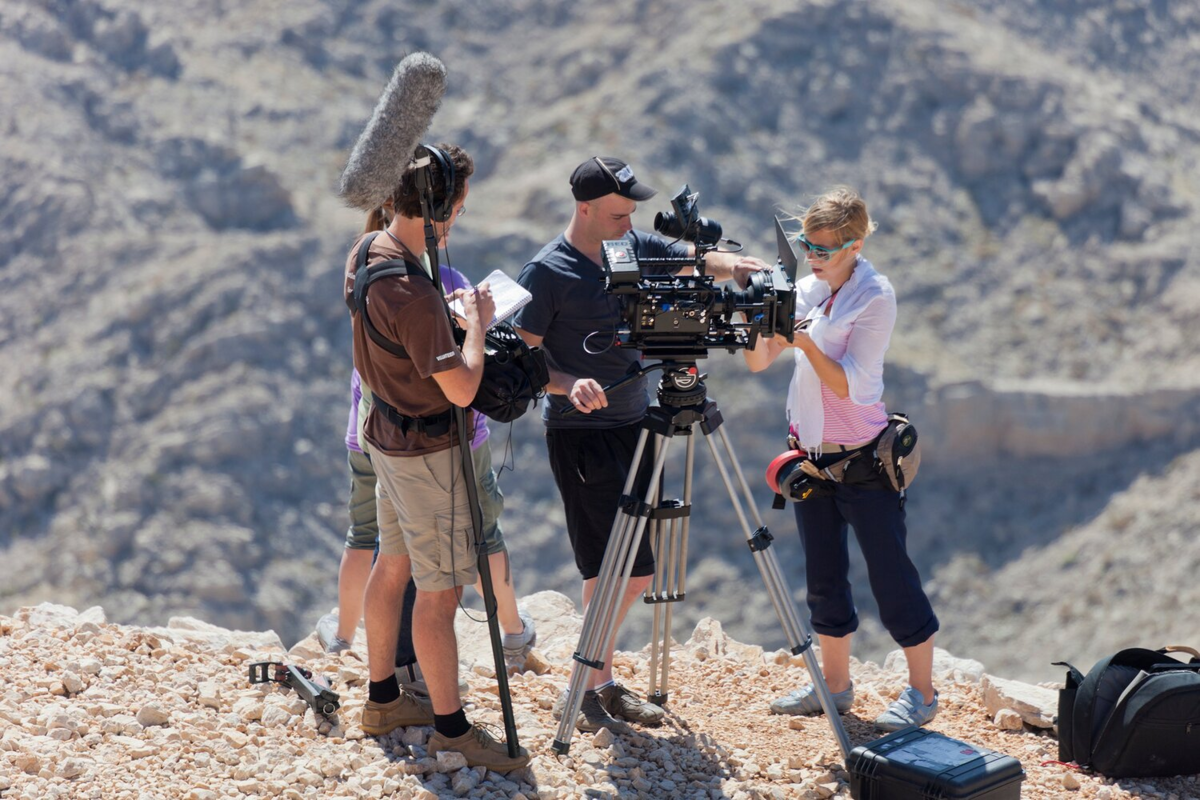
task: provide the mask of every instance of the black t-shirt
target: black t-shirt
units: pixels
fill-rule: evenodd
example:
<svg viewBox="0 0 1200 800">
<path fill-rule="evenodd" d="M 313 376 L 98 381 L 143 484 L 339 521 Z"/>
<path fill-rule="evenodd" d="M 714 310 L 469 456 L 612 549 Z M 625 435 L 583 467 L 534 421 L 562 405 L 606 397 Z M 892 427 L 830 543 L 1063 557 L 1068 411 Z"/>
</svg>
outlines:
<svg viewBox="0 0 1200 800">
<path fill-rule="evenodd" d="M 543 345 L 551 367 L 581 378 L 591 378 L 605 386 L 625 377 L 630 365 L 641 360 L 639 351 L 617 347 L 614 337 L 621 320 L 619 299 L 605 292 L 604 268 L 584 255 L 560 235 L 544 247 L 521 271 L 518 282 L 532 294 L 532 299 L 514 318 L 515 326 L 543 338 Z M 573 406 L 565 395 L 547 395 L 543 409 L 543 419 L 549 428 L 612 428 L 641 421 L 648 404 L 645 377 L 608 395 L 608 407 L 587 414 L 577 413 L 563 418 L 562 411 Z M 690 248 L 685 244 L 670 242 L 652 234 L 634 230 L 626 235 L 638 259 L 662 258 L 689 259 Z"/>
</svg>

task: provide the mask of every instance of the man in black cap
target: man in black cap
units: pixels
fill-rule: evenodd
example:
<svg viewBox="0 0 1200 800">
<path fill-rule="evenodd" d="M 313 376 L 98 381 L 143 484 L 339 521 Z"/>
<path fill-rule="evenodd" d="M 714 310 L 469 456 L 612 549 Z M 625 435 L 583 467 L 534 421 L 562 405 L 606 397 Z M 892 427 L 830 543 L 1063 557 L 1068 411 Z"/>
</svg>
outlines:
<svg viewBox="0 0 1200 800">
<path fill-rule="evenodd" d="M 630 221 L 639 201 L 649 200 L 657 191 L 639 182 L 628 163 L 612 157 L 592 157 L 578 166 L 569 179 L 576 206 L 567 230 L 548 244 L 523 269 L 517 281 L 532 293 L 532 300 L 515 317 L 515 325 L 528 344 L 546 349 L 551 377 L 543 412 L 550 463 L 564 504 L 568 533 L 582 578 L 584 607 L 590 603 L 648 404 L 645 377 L 608 396 L 602 387 L 621 379 L 640 357 L 635 350 L 613 346 L 613 333 L 621 322 L 618 299 L 606 293 L 601 254 L 601 242 L 625 238 L 639 260 L 656 258 L 693 259 L 694 247 L 634 229 Z M 583 732 L 625 725 L 614 718 L 652 725 L 661 724 L 663 709 L 643 700 L 612 680 L 612 641 L 602 657 L 605 666 L 591 674 L 576 726 Z M 762 261 L 730 253 L 710 253 L 705 258 L 706 272 L 719 280 L 734 279 L 743 289 L 751 272 L 768 267 Z M 643 537 L 618 614 L 618 629 L 632 603 L 644 592 L 654 574 L 654 559 L 648 537 Z M 635 494 L 644 496 L 653 466 L 651 448 L 646 448 Z M 554 712 L 557 718 L 565 705 L 565 693 Z M 571 405 L 582 414 L 562 415 Z"/>
</svg>

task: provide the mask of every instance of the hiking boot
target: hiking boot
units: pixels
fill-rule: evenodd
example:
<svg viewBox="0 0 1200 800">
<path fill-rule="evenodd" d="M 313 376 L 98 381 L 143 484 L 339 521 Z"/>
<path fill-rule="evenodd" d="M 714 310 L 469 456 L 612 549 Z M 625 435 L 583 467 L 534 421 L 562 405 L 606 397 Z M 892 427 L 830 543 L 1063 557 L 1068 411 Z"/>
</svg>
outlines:
<svg viewBox="0 0 1200 800">
<path fill-rule="evenodd" d="M 475 725 L 465 734 L 456 738 L 448 738 L 437 732 L 432 735 L 427 744 L 427 757 L 436 759 L 437 753 L 441 751 L 452 751 L 460 753 L 465 757 L 468 767 L 482 766 L 489 770 L 502 774 L 528 766 L 531 757 L 525 747 L 519 747 L 516 758 L 509 756 L 506 743 L 497 740 L 483 727 Z"/>
<path fill-rule="evenodd" d="M 337 636 L 339 618 L 337 613 L 329 613 L 320 618 L 316 627 L 318 638 L 326 654 L 335 654 L 348 650 L 351 646 L 351 642 Z"/>
<path fill-rule="evenodd" d="M 619 684 L 614 683 L 597 690 L 601 705 L 611 716 L 649 726 L 656 726 L 662 723 L 665 713 L 662 707 L 641 699 L 634 693 Z"/>
<path fill-rule="evenodd" d="M 921 692 L 910 686 L 905 689 L 897 700 L 891 703 L 885 711 L 874 722 L 875 728 L 881 731 L 892 732 L 911 726 L 924 726 L 936 716 L 938 707 L 938 694 L 935 690 L 932 702 L 926 705 Z"/>
<path fill-rule="evenodd" d="M 602 704 L 598 692 L 586 689 L 579 713 L 576 718 L 576 727 L 578 731 L 590 733 L 598 731 L 602 728 L 608 728 L 615 732 L 626 732 L 630 729 L 627 724 L 609 714 Z M 564 691 L 559 697 L 553 709 L 552 713 L 554 720 L 560 720 L 565 710 L 568 692 Z"/>
<path fill-rule="evenodd" d="M 527 656 L 537 639 L 537 634 L 533 618 L 527 611 L 519 610 L 519 617 L 523 625 L 523 631 L 517 634 L 504 633 L 502 641 L 502 645 L 506 660 L 511 657 L 516 658 L 523 658 Z"/>
<path fill-rule="evenodd" d="M 400 697 L 389 703 L 378 703 L 368 700 L 365 705 L 362 714 L 361 728 L 367 735 L 382 736 L 400 727 L 433 725 L 434 719 L 433 710 L 427 698 L 418 698 L 401 689 Z"/>
<path fill-rule="evenodd" d="M 413 664 L 395 667 L 395 675 L 402 688 L 421 698 L 429 698 L 428 688 L 418 663 L 414 662 Z M 460 674 L 458 684 L 460 696 L 465 695 L 469 690 L 469 684 Z"/>
</svg>

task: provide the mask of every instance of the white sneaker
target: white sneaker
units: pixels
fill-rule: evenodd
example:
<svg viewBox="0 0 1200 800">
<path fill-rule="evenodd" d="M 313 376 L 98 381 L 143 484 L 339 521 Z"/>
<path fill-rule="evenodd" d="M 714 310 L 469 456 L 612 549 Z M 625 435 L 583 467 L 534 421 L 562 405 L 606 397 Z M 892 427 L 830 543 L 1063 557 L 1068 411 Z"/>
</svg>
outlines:
<svg viewBox="0 0 1200 800">
<path fill-rule="evenodd" d="M 351 642 L 341 638 L 337 635 L 339 620 L 337 613 L 332 612 L 321 617 L 317 623 L 316 630 L 319 640 L 326 653 L 335 654 L 348 650 L 351 646 Z"/>
<path fill-rule="evenodd" d="M 518 610 L 519 617 L 523 624 L 523 631 L 517 634 L 504 634 L 502 640 L 502 646 L 506 656 L 526 656 L 537 640 L 537 635 L 534 621 L 531 615 L 525 610 Z"/>
</svg>

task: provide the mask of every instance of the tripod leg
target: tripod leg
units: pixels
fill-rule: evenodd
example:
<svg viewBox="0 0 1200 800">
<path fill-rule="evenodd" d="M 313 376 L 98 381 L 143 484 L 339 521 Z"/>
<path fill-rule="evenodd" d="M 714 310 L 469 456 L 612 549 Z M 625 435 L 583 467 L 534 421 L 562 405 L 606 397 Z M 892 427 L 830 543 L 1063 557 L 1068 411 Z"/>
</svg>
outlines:
<svg viewBox="0 0 1200 800">
<path fill-rule="evenodd" d="M 779 618 L 792 653 L 797 656 L 802 653 L 816 693 L 837 740 L 844 757 L 849 758 L 851 744 L 822 673 L 815 654 L 812 649 L 813 637 L 797 612 L 788 586 L 771 546 L 773 537 L 763 523 L 749 487 L 724 430 L 718 427 L 714 432 L 720 440 L 727 459 L 732 466 L 738 485 L 736 490 L 711 434 L 707 437 L 710 449 L 746 537 L 776 613 Z M 738 496 L 739 489 L 753 517 L 756 527 L 752 530 Z"/>
<path fill-rule="evenodd" d="M 655 604 L 654 627 L 651 649 L 650 682 L 647 700 L 663 708 L 669 700 L 670 649 L 672 641 L 673 604 L 682 601 L 686 594 L 686 577 L 693 469 L 695 453 L 695 423 L 688 428 L 682 502 L 661 502 L 652 514 L 657 524 L 668 529 L 656 553 L 658 569 L 652 595 L 647 595 L 646 602 Z M 660 629 L 660 616 L 663 622 Z"/>
<path fill-rule="evenodd" d="M 579 646 L 573 657 L 576 662 L 569 684 L 567 699 L 552 748 L 559 755 L 568 753 L 577 715 L 581 707 L 589 669 L 600 669 L 605 665 L 601 660 L 614 634 L 620 602 L 626 591 L 639 546 L 650 516 L 650 507 L 645 499 L 655 497 L 659 487 L 668 449 L 668 439 L 655 436 L 660 440 L 646 497 L 626 504 L 617 513 L 593 595 L 585 613 Z M 641 432 L 623 495 L 630 498 L 641 464 L 641 458 L 651 431 L 645 428 Z"/>
</svg>

